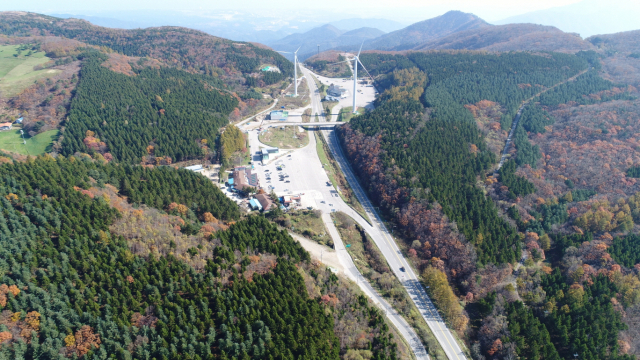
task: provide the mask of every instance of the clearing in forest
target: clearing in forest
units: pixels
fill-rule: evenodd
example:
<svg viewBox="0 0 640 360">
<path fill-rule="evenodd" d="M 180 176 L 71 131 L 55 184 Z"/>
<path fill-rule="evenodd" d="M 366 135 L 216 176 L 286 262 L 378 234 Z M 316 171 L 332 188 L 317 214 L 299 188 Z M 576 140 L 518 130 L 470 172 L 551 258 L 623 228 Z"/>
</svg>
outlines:
<svg viewBox="0 0 640 360">
<path fill-rule="evenodd" d="M 0 96 L 7 97 L 15 96 L 38 79 L 42 77 L 48 77 L 56 75 L 60 70 L 48 69 L 35 70 L 34 67 L 47 63 L 50 59 L 46 57 L 44 52 L 34 52 L 31 50 L 18 50 L 23 45 L 6 45 L 0 47 Z"/>
<path fill-rule="evenodd" d="M 18 154 L 35 156 L 50 152 L 53 141 L 57 140 L 59 135 L 59 130 L 52 130 L 44 132 L 32 137 L 25 133 L 24 136 L 24 140 L 26 140 L 26 146 L 23 142 L 20 132 L 20 128 L 14 127 L 12 130 L 0 131 L 0 149 L 9 152 L 18 153 Z"/>
</svg>

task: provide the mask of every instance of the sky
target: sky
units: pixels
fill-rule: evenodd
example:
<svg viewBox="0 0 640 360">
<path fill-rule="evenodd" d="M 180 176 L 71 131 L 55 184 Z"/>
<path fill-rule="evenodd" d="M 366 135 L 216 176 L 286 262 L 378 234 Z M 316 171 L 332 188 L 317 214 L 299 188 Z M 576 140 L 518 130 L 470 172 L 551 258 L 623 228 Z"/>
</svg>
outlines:
<svg viewBox="0 0 640 360">
<path fill-rule="evenodd" d="M 208 11 L 229 10 L 252 11 L 262 9 L 273 12 L 279 12 L 285 9 L 309 10 L 331 12 L 346 12 L 363 17 L 381 17 L 402 22 L 412 22 L 440 15 L 449 10 L 459 10 L 473 13 L 488 21 L 498 20 L 508 17 L 532 11 L 572 4 L 581 0 L 419 0 L 335 0 L 310 1 L 290 0 L 236 0 L 232 1 L 224 0 L 97 0 L 2 0 L 0 4 L 0 10 L 18 10 L 48 13 L 73 13 L 96 14 L 106 11 L 159 10 L 183 11 L 188 10 Z"/>
</svg>

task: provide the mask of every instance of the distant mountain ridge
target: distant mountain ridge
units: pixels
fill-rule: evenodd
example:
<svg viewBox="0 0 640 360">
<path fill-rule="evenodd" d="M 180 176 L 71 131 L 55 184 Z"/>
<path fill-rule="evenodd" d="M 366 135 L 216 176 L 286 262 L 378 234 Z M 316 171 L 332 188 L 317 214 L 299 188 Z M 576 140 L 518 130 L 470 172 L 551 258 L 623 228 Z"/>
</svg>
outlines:
<svg viewBox="0 0 640 360">
<path fill-rule="evenodd" d="M 580 51 L 597 49 L 594 45 L 588 41 L 583 40 L 578 34 L 564 32 L 556 27 L 533 24 L 520 24 L 492 25 L 473 14 L 456 11 L 449 11 L 443 15 L 416 23 L 404 28 L 364 42 L 363 50 L 394 51 L 421 51 L 450 49 L 455 50 L 517 51 L 551 51 L 573 53 Z M 357 43 L 349 46 L 336 47 L 332 50 L 345 51 L 357 51 Z"/>
<path fill-rule="evenodd" d="M 582 39 L 576 34 L 566 33 L 554 27 L 531 24 L 508 24 L 510 25 L 491 26 L 454 33 L 450 35 L 426 42 L 412 48 L 412 50 L 431 50 L 454 49 L 501 51 L 543 51 L 574 52 L 594 49 L 593 45 Z"/>
<path fill-rule="evenodd" d="M 349 31 L 341 30 L 330 24 L 325 25 L 312 29 L 304 33 L 293 34 L 274 42 L 270 42 L 267 44 L 275 50 L 293 52 L 299 48 L 298 57 L 303 60 L 317 53 L 319 45 L 321 51 L 338 47 L 351 46 L 359 46 L 362 42 L 379 37 L 385 33 L 379 29 L 368 27 L 359 28 Z M 289 59 L 293 59 L 292 55 L 287 54 Z"/>
<path fill-rule="evenodd" d="M 398 22 L 386 19 L 376 18 L 352 18 L 334 21 L 328 23 L 340 29 L 347 31 L 353 30 L 361 28 L 375 28 L 387 33 L 401 29 L 407 25 Z"/>
<path fill-rule="evenodd" d="M 364 49 L 387 50 L 408 50 L 419 44 L 454 33 L 462 31 L 487 27 L 492 26 L 478 17 L 472 14 L 459 11 L 449 11 L 443 15 L 416 23 L 402 29 L 384 35 L 371 41 L 365 43 Z"/>
<path fill-rule="evenodd" d="M 613 33 L 640 29 L 640 2 L 633 0 L 584 0 L 573 4 L 531 12 L 507 18 L 493 23 L 499 25 L 518 23 L 530 23 L 554 26 L 566 32 L 576 32 L 585 38 L 596 34 Z"/>
</svg>

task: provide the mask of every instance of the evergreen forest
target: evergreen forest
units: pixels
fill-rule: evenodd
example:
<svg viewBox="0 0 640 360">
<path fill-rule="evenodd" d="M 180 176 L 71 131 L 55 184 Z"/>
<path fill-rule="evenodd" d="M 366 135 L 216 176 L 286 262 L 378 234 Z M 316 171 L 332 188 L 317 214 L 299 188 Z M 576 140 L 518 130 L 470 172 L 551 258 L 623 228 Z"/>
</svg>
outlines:
<svg viewBox="0 0 640 360">
<path fill-rule="evenodd" d="M 473 327 L 469 329 L 472 358 L 570 359 L 576 354 L 585 359 L 633 359 L 620 335 L 627 327 L 621 307 L 640 304 L 640 283 L 631 272 L 611 263 L 611 258 L 628 268 L 640 261 L 632 250 L 638 241 L 636 235 L 614 238 L 611 248 L 595 239 L 590 232 L 574 234 L 555 233 L 556 229 L 567 222 L 581 201 L 588 201 L 597 193 L 583 185 L 578 189 L 567 177 L 563 184 L 569 189 L 560 197 L 527 202 L 525 218 L 515 204 L 538 191 L 539 181 L 532 181 L 531 174 L 545 174 L 536 170 L 544 154 L 530 138 L 548 133 L 557 120 L 549 113 L 560 104 L 586 105 L 611 100 L 630 99 L 630 95 L 599 75 L 599 56 L 593 52 L 581 52 L 574 55 L 553 53 L 535 54 L 524 52 L 495 54 L 441 51 L 409 53 L 405 55 L 366 53 L 361 56 L 362 63 L 376 78 L 376 86 L 380 92 L 375 110 L 354 118 L 338 131 L 347 155 L 372 199 L 396 226 L 411 247 L 409 254 L 418 268 L 437 267 L 445 273 L 454 292 L 465 299 L 467 313 L 455 317 L 469 316 Z M 628 216 L 635 208 L 635 196 L 616 205 L 605 203 L 607 214 L 596 201 L 586 216 L 602 216 L 610 228 L 627 229 Z M 488 148 L 486 138 L 504 132 L 504 138 L 517 119 L 509 158 L 493 177 L 498 158 Z M 467 106 L 484 102 L 500 105 L 491 125 L 482 127 Z M 509 284 L 510 267 L 519 262 L 525 267 L 513 273 L 517 280 Z M 445 316 L 450 325 L 461 320 Z M 433 289 L 432 293 L 446 292 Z"/>
<path fill-rule="evenodd" d="M 90 153 L 97 151 L 110 154 L 119 162 L 134 164 L 140 163 L 143 156 L 152 155 L 156 157 L 169 158 L 174 162 L 203 157 L 202 139 L 209 144 L 215 144 L 219 129 L 227 124 L 226 116 L 237 106 L 237 99 L 217 89 L 221 85 L 220 80 L 202 75 L 195 75 L 172 68 L 143 68 L 133 77 L 111 71 L 100 65 L 106 59 L 99 53 L 89 53 L 84 56 L 80 79 L 65 128 L 61 154 L 71 155 L 77 152 Z"/>
<path fill-rule="evenodd" d="M 192 172 L 164 167 L 154 169 L 108 164 L 85 157 L 48 156 L 0 166 L 0 283 L 0 359 L 62 359 L 66 358 L 111 359 L 337 359 L 343 350 L 334 332 L 334 319 L 324 302 L 309 297 L 296 264 L 309 261 L 309 254 L 288 235 L 259 215 L 239 220 L 238 207 L 206 179 Z M 200 218 L 207 213 L 232 224 L 227 230 L 220 231 L 203 240 L 214 244 L 214 251 L 202 272 L 171 256 L 142 256 L 132 253 L 126 239 L 110 232 L 110 226 L 122 213 L 109 204 L 115 200 L 105 196 L 94 196 L 88 189 L 114 186 L 135 208 L 144 205 L 163 209 L 173 202 L 185 204 Z M 367 346 L 376 359 L 394 358 L 395 352 L 380 312 L 370 307 L 364 297 L 359 303 L 352 305 L 370 316 L 370 324 L 380 331 Z"/>
</svg>

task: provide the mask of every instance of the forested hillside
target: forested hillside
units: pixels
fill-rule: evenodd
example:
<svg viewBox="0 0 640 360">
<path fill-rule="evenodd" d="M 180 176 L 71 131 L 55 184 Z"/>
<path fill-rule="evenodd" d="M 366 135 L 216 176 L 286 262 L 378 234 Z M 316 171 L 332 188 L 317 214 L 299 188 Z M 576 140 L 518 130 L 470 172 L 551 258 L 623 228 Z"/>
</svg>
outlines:
<svg viewBox="0 0 640 360">
<path fill-rule="evenodd" d="M 336 359 L 350 348 L 352 357 L 364 348 L 375 359 L 394 359 L 396 346 L 380 313 L 363 296 L 341 314 L 365 316 L 365 324 L 348 325 L 352 331 L 368 330 L 364 338 L 347 337 L 337 339 L 333 325 L 343 321 L 331 314 L 350 292 L 334 295 L 336 277 L 317 273 L 320 269 L 307 263 L 310 256 L 291 237 L 261 217 L 252 217 L 233 223 L 239 216 L 237 206 L 202 176 L 188 171 L 162 168 L 123 167 L 81 157 L 46 157 L 0 166 L 0 204 L 3 214 L 0 225 L 0 359 L 68 358 L 115 359 L 147 358 L 166 359 Z M 176 214 L 178 231 L 195 226 L 199 243 L 181 254 L 182 244 L 171 244 L 171 252 L 162 254 L 152 245 L 150 253 L 140 253 L 134 240 L 113 230 L 112 224 L 125 215 L 143 219 L 150 209 L 141 204 Z M 189 265 L 191 258 L 201 257 L 200 251 L 206 253 L 204 267 L 197 269 Z M 208 226 L 217 226 L 219 220 L 232 224 L 213 233 L 206 233 Z M 303 278 L 297 264 L 303 264 L 313 277 Z M 317 283 L 313 299 L 308 296 L 309 281 Z M 133 208 L 120 204 L 123 200 L 131 202 Z"/>
<path fill-rule="evenodd" d="M 53 35 L 81 41 L 88 44 L 107 47 L 125 55 L 156 58 L 189 71 L 206 72 L 215 72 L 217 68 L 226 68 L 232 72 L 251 73 L 258 70 L 258 66 L 264 63 L 272 63 L 280 68 L 284 75 L 291 76 L 293 72 L 293 64 L 277 53 L 248 43 L 241 43 L 212 36 L 196 30 L 176 27 L 167 27 L 129 30 L 105 28 L 93 25 L 87 21 L 75 19 L 62 19 L 40 14 L 20 12 L 1 12 L 0 17 L 0 33 L 10 36 L 38 36 Z"/>
<path fill-rule="evenodd" d="M 474 359 L 524 358 L 569 359 L 575 354 L 587 359 L 631 359 L 637 354 L 637 309 L 640 305 L 640 281 L 631 248 L 637 239 L 622 237 L 635 227 L 639 206 L 635 179 L 624 179 L 624 172 L 605 173 L 612 167 L 592 168 L 593 162 L 616 158 L 626 170 L 638 157 L 631 119 L 635 117 L 635 88 L 603 80 L 599 54 L 584 51 L 571 56 L 557 53 L 516 53 L 428 52 L 403 55 L 367 53 L 360 56 L 365 66 L 375 76 L 380 93 L 375 110 L 354 118 L 338 131 L 348 156 L 372 198 L 388 218 L 392 219 L 409 246 L 408 255 L 426 275 L 433 267 L 444 272 L 466 311 L 461 314 L 445 312 L 445 319 L 467 340 Z M 573 128 L 557 127 L 558 115 L 572 119 L 600 104 L 609 104 L 609 125 L 598 120 L 586 127 L 574 121 Z M 519 107 L 528 99 L 533 100 L 522 112 L 509 153 L 510 160 L 493 176 L 498 157 Z M 588 152 L 584 142 L 571 133 L 577 132 L 599 139 L 616 135 L 615 147 L 628 148 L 623 155 L 611 154 L 607 144 L 597 153 Z M 568 175 L 581 167 L 598 174 L 589 178 Z M 604 189 L 619 196 L 608 200 L 593 195 Z M 549 143 L 570 136 L 565 146 Z M 568 161 L 566 153 L 581 152 Z M 591 128 L 601 122 L 599 133 Z M 622 235 L 614 240 L 609 232 Z"/>
<path fill-rule="evenodd" d="M 69 116 L 70 102 L 75 93 L 84 52 L 90 48 L 107 56 L 102 65 L 111 70 L 134 78 L 146 68 L 160 69 L 158 76 L 164 78 L 170 77 L 179 82 L 183 79 L 205 83 L 209 90 L 216 88 L 235 98 L 222 105 L 210 106 L 212 94 L 203 97 L 192 92 L 167 95 L 164 89 L 156 95 L 169 97 L 192 96 L 201 105 L 209 106 L 205 115 L 196 114 L 174 103 L 176 109 L 198 117 L 215 117 L 217 122 L 223 120 L 237 121 L 265 107 L 280 95 L 284 81 L 293 74 L 293 64 L 278 53 L 250 43 L 242 43 L 214 37 L 201 32 L 184 28 L 168 27 L 130 30 L 103 28 L 82 20 L 65 19 L 25 12 L 0 12 L 0 45 L 7 44 L 18 45 L 30 51 L 22 53 L 21 58 L 27 58 L 34 52 L 40 56 L 46 54 L 46 58 L 33 70 L 47 75 L 36 81 L 25 83 L 25 88 L 12 87 L 10 83 L 4 82 L 0 94 L 0 117 L 12 119 L 24 118 L 24 128 L 31 137 L 43 131 L 62 128 L 61 122 Z M 176 151 L 162 152 L 159 158 L 190 159 L 194 154 L 211 156 L 212 152 L 199 153 L 196 144 L 178 145 Z M 95 89 L 109 90 L 122 85 L 140 87 L 136 80 L 115 76 L 121 80 L 105 88 L 93 81 L 92 85 L 99 85 Z M 80 135 L 74 133 L 72 144 L 66 143 L 64 153 L 84 149 Z M 146 154 L 135 149 L 135 153 L 114 155 L 119 160 L 125 158 L 129 161 L 142 158 Z M 259 71 L 264 66 L 275 66 L 279 71 L 271 72 Z M 56 142 L 49 147 L 60 152 L 60 143 Z M 100 81 L 115 81 L 102 73 Z M 214 133 L 221 124 L 214 124 L 211 129 Z M 97 132 L 94 124 L 89 124 L 93 132 Z M 146 113 L 145 119 L 156 122 Z M 149 162 L 156 161 L 151 152 Z M 110 140 L 117 141 L 118 134 Z M 202 135 L 210 136 L 210 131 Z M 163 159 L 158 163 L 168 163 Z M 228 108 L 234 100 L 235 105 Z M 202 90 L 200 85 L 195 90 Z"/>
<path fill-rule="evenodd" d="M 162 164 L 205 156 L 208 150 L 207 144 L 214 144 L 220 127 L 227 125 L 226 116 L 239 104 L 236 98 L 215 88 L 220 86 L 220 80 L 211 77 L 196 75 L 170 68 L 144 68 L 137 70 L 136 76 L 129 76 L 111 71 L 100 64 L 107 58 L 99 53 L 88 53 L 82 56 L 83 63 L 76 95 L 72 101 L 61 150 L 62 154 L 69 155 L 79 152 L 99 152 L 120 162 L 139 163 L 144 156 L 154 157 L 155 163 Z"/>
</svg>

